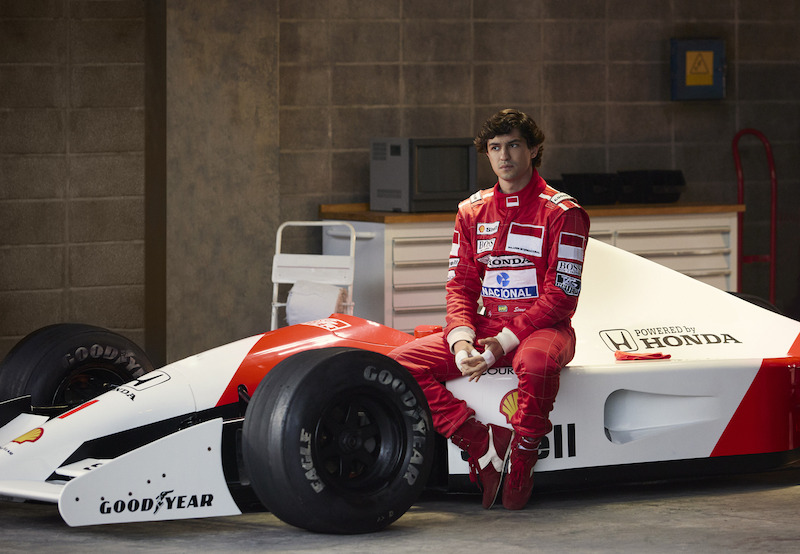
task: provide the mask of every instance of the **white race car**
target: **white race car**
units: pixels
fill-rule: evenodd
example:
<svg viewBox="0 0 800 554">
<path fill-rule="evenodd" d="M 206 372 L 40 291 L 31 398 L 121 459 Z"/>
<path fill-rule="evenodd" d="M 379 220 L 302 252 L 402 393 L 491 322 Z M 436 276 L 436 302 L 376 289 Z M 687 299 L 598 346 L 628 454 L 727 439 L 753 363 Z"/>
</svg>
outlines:
<svg viewBox="0 0 800 554">
<path fill-rule="evenodd" d="M 378 531 L 404 514 L 426 485 L 468 491 L 468 468 L 459 451 L 434 434 L 425 399 L 414 379 L 386 353 L 414 337 L 357 317 L 335 314 L 328 318 L 292 326 L 234 342 L 154 370 L 141 349 L 120 336 L 100 328 L 64 323 L 38 330 L 19 342 L 0 366 L 0 426 L 0 497 L 55 502 L 64 520 L 71 526 L 240 514 L 254 497 L 286 523 L 329 534 Z M 800 323 L 601 242 L 589 241 L 580 304 L 573 322 L 578 338 L 576 358 L 561 373 L 561 388 L 551 418 L 555 427 L 541 444 L 536 473 L 537 487 L 612 480 L 662 479 L 738 471 L 759 471 L 792 463 L 800 458 Z M 509 367 L 495 367 L 477 383 L 458 378 L 447 385 L 474 408 L 482 421 L 507 425 L 516 407 L 516 378 Z"/>
</svg>

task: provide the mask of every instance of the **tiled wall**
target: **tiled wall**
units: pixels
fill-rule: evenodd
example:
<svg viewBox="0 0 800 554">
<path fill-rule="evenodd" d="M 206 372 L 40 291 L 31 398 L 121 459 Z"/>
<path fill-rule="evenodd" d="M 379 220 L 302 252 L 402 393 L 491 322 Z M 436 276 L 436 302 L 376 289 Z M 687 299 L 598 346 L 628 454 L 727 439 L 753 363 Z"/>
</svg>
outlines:
<svg viewBox="0 0 800 554">
<path fill-rule="evenodd" d="M 319 204 L 368 201 L 368 140 L 375 135 L 472 136 L 485 118 L 499 108 L 516 106 L 536 117 L 548 135 L 542 172 L 548 179 L 569 172 L 649 168 L 682 168 L 688 181 L 685 202 L 735 202 L 737 194 L 730 142 L 737 130 L 752 125 L 767 134 L 775 153 L 781 195 L 778 305 L 800 318 L 800 247 L 795 239 L 800 225 L 800 124 L 800 5 L 794 0 L 524 0 L 502 3 L 486 0 L 165 0 L 167 16 L 167 328 L 171 359 L 261 330 L 268 325 L 268 270 L 275 227 L 285 219 L 316 219 Z M 0 355 L 24 333 L 54 321 L 79 320 L 111 327 L 140 340 L 143 335 L 143 85 L 145 0 L 5 0 L 0 2 Z M 694 103 L 669 101 L 669 38 L 712 37 L 725 39 L 728 59 L 726 100 Z M 766 243 L 768 174 L 760 144 L 749 139 L 741 143 L 748 189 L 747 248 L 754 254 Z M 766 297 L 766 272 L 752 267 L 745 272 L 744 288 Z M 296 240 L 303 249 L 320 248 L 314 234 Z M 484 163 L 481 182 L 488 185 L 492 177 Z"/>
<path fill-rule="evenodd" d="M 168 359 L 172 360 L 269 329 L 270 270 L 275 231 L 282 219 L 278 170 L 277 45 L 277 0 L 168 0 L 167 5 L 167 109 L 166 322 Z"/>
<path fill-rule="evenodd" d="M 139 341 L 143 338 L 144 262 L 143 199 L 143 158 L 144 0 L 103 2 L 58 0 L 46 1 L 6 0 L 0 3 L 0 356 L 17 338 L 41 326 L 60 321 L 82 321 L 113 328 Z"/>
<path fill-rule="evenodd" d="M 800 153 L 800 5 L 794 0 L 673 0 L 542 0 L 499 4 L 490 0 L 389 0 L 359 3 L 342 0 L 283 0 L 280 7 L 280 95 L 282 199 L 293 217 L 314 218 L 318 204 L 368 200 L 368 142 L 371 135 L 472 136 L 485 118 L 499 108 L 514 106 L 529 112 L 548 135 L 541 173 L 551 180 L 569 172 L 610 172 L 629 169 L 682 169 L 688 182 L 683 201 L 735 203 L 738 194 L 730 143 L 739 128 L 754 127 L 768 135 L 775 153 L 781 197 L 778 304 L 800 318 L 800 251 L 795 241 L 800 195 L 800 169 L 795 161 Z M 727 98 L 721 101 L 671 102 L 669 38 L 723 38 L 727 55 Z M 748 191 L 745 253 L 759 253 L 767 248 L 769 174 L 761 144 L 747 137 L 740 142 Z M 743 289 L 767 297 L 764 267 L 746 266 Z M 484 185 L 494 181 L 486 163 L 480 171 Z"/>
</svg>

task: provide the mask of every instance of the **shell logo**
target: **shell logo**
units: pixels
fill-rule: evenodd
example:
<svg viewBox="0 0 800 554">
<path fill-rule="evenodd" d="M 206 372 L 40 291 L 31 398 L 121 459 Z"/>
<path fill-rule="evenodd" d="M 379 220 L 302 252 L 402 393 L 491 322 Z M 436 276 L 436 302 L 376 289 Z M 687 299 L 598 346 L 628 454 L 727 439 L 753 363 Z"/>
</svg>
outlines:
<svg viewBox="0 0 800 554">
<path fill-rule="evenodd" d="M 43 429 L 39 427 L 40 428 L 35 428 L 16 438 L 11 441 L 20 444 L 27 442 L 36 442 L 43 434 Z"/>
<path fill-rule="evenodd" d="M 518 408 L 518 389 L 513 389 L 504 395 L 500 403 L 499 411 L 506 416 L 507 423 L 511 424 L 511 419 Z"/>
</svg>

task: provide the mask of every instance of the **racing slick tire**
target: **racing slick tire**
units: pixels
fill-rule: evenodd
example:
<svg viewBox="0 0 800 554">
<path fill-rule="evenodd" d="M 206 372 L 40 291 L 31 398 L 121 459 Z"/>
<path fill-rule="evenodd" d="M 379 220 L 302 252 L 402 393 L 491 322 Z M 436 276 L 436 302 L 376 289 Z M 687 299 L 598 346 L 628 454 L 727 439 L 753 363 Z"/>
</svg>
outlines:
<svg viewBox="0 0 800 554">
<path fill-rule="evenodd" d="M 259 384 L 248 405 L 243 426 L 243 458 L 252 487 L 264 506 L 286 523 L 315 532 L 338 534 L 354 534 L 378 531 L 399 518 L 412 506 L 427 483 L 434 451 L 434 433 L 426 400 L 414 378 L 394 360 L 380 354 L 359 349 L 337 347 L 306 351 L 290 357 L 276 365 Z"/>
<path fill-rule="evenodd" d="M 759 296 L 745 293 L 734 292 L 730 292 L 730 294 L 748 302 L 755 305 L 773 312 L 783 315 L 779 309 L 774 305 L 767 300 Z"/>
<path fill-rule="evenodd" d="M 75 407 L 116 386 L 126 383 L 152 370 L 153 366 L 144 351 L 130 340 L 118 334 L 100 327 L 70 323 L 63 323 L 45 327 L 31 333 L 15 345 L 0 364 L 0 401 L 30 395 L 32 407 Z"/>
</svg>

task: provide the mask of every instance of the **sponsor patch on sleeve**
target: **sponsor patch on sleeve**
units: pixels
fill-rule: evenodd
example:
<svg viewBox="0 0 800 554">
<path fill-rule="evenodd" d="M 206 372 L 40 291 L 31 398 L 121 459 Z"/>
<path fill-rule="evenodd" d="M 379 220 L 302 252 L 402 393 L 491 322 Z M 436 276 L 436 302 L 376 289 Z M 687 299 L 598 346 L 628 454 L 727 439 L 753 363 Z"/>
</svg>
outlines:
<svg viewBox="0 0 800 554">
<path fill-rule="evenodd" d="M 582 264 L 574 262 L 570 262 L 562 260 L 559 260 L 557 266 L 557 271 L 565 273 L 571 275 L 575 276 L 580 277 L 582 273 Z"/>
<path fill-rule="evenodd" d="M 568 194 L 563 192 L 559 192 L 551 197 L 551 201 L 555 204 L 559 204 L 564 201 L 569 200 L 574 202 L 575 198 Z"/>
<path fill-rule="evenodd" d="M 561 232 L 559 237 L 558 252 L 558 258 L 583 262 L 584 258 L 585 239 L 582 235 L 565 232 Z"/>
<path fill-rule="evenodd" d="M 459 256 L 459 251 L 460 235 L 459 231 L 454 231 L 453 241 L 450 252 L 450 256 Z"/>
<path fill-rule="evenodd" d="M 556 286 L 562 290 L 566 294 L 570 296 L 578 296 L 581 288 L 581 280 L 573 276 L 562 273 L 557 273 L 555 282 Z"/>
</svg>

